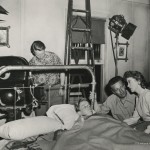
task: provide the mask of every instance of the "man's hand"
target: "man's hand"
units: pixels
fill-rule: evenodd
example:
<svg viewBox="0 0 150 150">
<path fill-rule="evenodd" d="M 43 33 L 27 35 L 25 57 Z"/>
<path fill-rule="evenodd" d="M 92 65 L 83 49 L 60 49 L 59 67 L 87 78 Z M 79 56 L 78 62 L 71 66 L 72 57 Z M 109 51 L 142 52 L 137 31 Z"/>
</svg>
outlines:
<svg viewBox="0 0 150 150">
<path fill-rule="evenodd" d="M 144 130 L 145 133 L 150 134 L 150 125 L 148 125 L 146 130 Z"/>
<path fill-rule="evenodd" d="M 130 118 L 123 120 L 123 122 L 129 125 L 131 125 L 137 123 L 138 119 L 136 118 L 130 117 L 132 118 Z"/>
<path fill-rule="evenodd" d="M 90 92 L 90 94 L 89 99 L 92 100 L 92 99 L 96 100 L 96 93 L 94 92 Z"/>
</svg>

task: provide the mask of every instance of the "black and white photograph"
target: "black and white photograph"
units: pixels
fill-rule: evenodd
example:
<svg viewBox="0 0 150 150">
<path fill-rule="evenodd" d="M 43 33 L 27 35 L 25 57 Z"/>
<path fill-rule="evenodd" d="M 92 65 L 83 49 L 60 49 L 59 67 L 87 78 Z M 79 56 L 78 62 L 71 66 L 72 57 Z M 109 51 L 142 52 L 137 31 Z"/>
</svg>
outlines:
<svg viewBox="0 0 150 150">
<path fill-rule="evenodd" d="M 0 0 L 0 150 L 150 150 L 150 44 L 150 0 Z"/>
</svg>

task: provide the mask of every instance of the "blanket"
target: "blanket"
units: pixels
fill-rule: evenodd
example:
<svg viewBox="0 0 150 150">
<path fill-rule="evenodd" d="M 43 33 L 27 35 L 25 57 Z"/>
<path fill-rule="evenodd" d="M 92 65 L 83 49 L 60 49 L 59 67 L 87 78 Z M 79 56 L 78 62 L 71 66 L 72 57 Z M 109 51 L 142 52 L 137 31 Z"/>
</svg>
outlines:
<svg viewBox="0 0 150 150">
<path fill-rule="evenodd" d="M 22 140 L 8 140 L 4 139 L 0 140 L 0 150 L 51 150 L 51 148 L 55 142 L 54 140 L 53 142 L 54 133 L 50 133 L 46 134 L 37 136 L 30 137 Z"/>
<path fill-rule="evenodd" d="M 56 143 L 53 147 L 52 150 L 142 150 L 149 150 L 150 148 L 150 135 L 146 134 L 143 132 L 134 130 L 134 129 L 130 127 L 126 124 L 119 121 L 113 119 L 113 118 L 103 115 L 93 115 L 83 122 L 81 118 L 77 121 L 72 129 L 63 133 L 59 138 Z"/>
</svg>

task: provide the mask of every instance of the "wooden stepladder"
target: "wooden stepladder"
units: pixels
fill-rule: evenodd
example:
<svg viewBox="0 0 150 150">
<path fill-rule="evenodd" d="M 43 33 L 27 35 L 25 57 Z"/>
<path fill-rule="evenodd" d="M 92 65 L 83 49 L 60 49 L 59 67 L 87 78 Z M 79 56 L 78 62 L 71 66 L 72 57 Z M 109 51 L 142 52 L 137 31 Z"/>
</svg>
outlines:
<svg viewBox="0 0 150 150">
<path fill-rule="evenodd" d="M 94 62 L 94 51 L 92 41 L 91 19 L 91 11 L 90 0 L 85 0 L 85 5 L 84 9 L 74 9 L 73 6 L 73 0 L 68 0 L 68 10 L 67 19 L 66 34 L 65 53 L 64 64 L 67 65 L 79 65 L 80 68 L 80 65 L 90 66 L 94 73 L 94 69 L 95 65 Z M 72 72 L 68 71 L 67 74 L 67 79 L 66 86 L 67 84 L 68 88 L 66 88 L 66 103 L 69 103 L 70 97 L 70 95 L 74 95 L 73 94 L 72 90 L 74 86 L 70 84 L 74 84 L 73 81 L 75 80 L 76 76 L 79 80 L 77 81 L 79 85 L 80 86 L 76 87 L 82 91 L 74 92 L 74 94 L 79 96 L 80 93 L 83 96 L 81 97 L 85 97 L 85 93 L 84 89 L 88 87 L 90 85 L 84 84 L 82 84 L 82 81 L 84 77 L 82 73 L 76 71 L 76 73 L 72 74 Z M 75 36 L 78 37 L 80 37 L 79 40 L 80 41 L 76 42 L 74 40 Z M 81 65 L 80 60 L 83 56 L 84 58 L 84 64 L 83 62 Z M 82 22 L 82 26 L 80 26 L 79 27 L 78 22 Z M 83 37 L 82 39 L 81 37 L 82 35 Z"/>
</svg>

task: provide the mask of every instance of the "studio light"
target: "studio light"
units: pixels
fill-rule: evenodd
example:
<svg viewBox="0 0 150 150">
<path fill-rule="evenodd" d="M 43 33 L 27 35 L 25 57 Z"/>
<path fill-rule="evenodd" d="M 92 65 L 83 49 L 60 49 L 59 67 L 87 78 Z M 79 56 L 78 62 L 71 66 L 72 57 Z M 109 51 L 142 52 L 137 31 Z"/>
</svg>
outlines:
<svg viewBox="0 0 150 150">
<path fill-rule="evenodd" d="M 121 33 L 123 29 L 126 25 L 127 24 L 125 18 L 124 20 L 124 16 L 120 15 L 114 15 L 113 17 L 109 19 L 109 27 L 108 28 L 112 31 L 117 34 Z"/>
<path fill-rule="evenodd" d="M 121 35 L 121 36 L 128 40 L 130 39 L 130 38 L 133 34 L 136 28 L 136 25 L 132 24 L 133 23 L 128 23 L 128 25 L 123 15 L 114 15 L 113 17 L 109 19 L 109 24 L 108 28 L 118 36 L 120 33 Z"/>
</svg>

